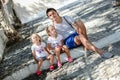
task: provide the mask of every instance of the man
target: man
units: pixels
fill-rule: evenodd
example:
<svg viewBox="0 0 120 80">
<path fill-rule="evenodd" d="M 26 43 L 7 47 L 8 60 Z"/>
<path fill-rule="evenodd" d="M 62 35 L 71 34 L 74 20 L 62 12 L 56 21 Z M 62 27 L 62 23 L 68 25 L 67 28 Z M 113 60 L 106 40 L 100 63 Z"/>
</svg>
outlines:
<svg viewBox="0 0 120 80">
<path fill-rule="evenodd" d="M 51 19 L 53 21 L 53 25 L 54 25 L 56 29 L 59 34 L 63 35 L 64 39 L 65 39 L 64 41 L 65 45 L 67 45 L 69 49 L 75 48 L 81 45 L 82 44 L 86 50 L 91 50 L 96 52 L 100 54 L 101 56 L 101 57 L 105 58 L 109 58 L 113 57 L 113 54 L 112 54 L 108 52 L 104 52 L 103 50 L 99 49 L 92 44 L 88 39 L 85 26 L 84 25 L 82 21 L 76 21 L 72 18 L 68 16 L 61 17 L 58 13 L 54 8 L 49 8 L 46 10 L 46 14 L 50 20 Z"/>
</svg>

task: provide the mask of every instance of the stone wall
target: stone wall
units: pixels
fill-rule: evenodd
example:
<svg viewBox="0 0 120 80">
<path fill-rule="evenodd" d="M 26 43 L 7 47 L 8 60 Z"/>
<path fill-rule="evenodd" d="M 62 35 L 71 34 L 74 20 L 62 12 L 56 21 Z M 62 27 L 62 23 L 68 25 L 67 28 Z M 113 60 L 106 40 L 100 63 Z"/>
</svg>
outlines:
<svg viewBox="0 0 120 80">
<path fill-rule="evenodd" d="M 18 32 L 17 33 L 17 29 L 16 31 L 13 25 L 11 25 L 15 22 L 11 19 L 13 18 L 12 14 L 12 8 L 10 8 L 10 3 L 9 5 L 4 3 L 5 0 L 1 0 L 1 4 L 0 5 L 1 5 L 0 12 L 0 62 L 2 60 L 5 47 L 7 46 L 5 45 L 9 45 L 9 46 L 14 43 L 17 42 L 22 39 L 22 35 L 21 37 Z M 12 17 L 10 17 L 11 15 Z"/>
<path fill-rule="evenodd" d="M 2 60 L 5 47 L 6 47 L 6 43 L 8 42 L 8 38 L 7 37 L 4 33 L 4 32 L 1 28 L 0 30 L 0 62 Z"/>
<path fill-rule="evenodd" d="M 2 4 L 1 3 L 1 8 L 0 12 L 1 18 L 0 16 L 1 22 L 0 20 L 1 27 L 4 31 L 9 40 L 10 41 L 6 44 L 10 44 L 9 45 L 14 42 L 18 41 L 23 38 L 19 35 L 19 34 L 15 28 L 16 27 L 12 24 L 16 23 L 14 20 L 15 17 L 14 14 L 12 7 L 12 3 L 11 0 L 6 1 L 8 0 L 1 0 Z"/>
<path fill-rule="evenodd" d="M 120 6 L 120 0 L 116 0 L 116 6 Z"/>
</svg>

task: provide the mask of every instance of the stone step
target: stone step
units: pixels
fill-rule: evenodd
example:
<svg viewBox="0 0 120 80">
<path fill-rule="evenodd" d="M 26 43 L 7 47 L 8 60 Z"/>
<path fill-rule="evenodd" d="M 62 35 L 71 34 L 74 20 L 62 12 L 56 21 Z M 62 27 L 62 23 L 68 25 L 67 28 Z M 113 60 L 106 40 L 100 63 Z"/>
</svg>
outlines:
<svg viewBox="0 0 120 80">
<path fill-rule="evenodd" d="M 18 71 L 17 71 L 14 73 L 10 75 L 3 79 L 4 80 L 21 80 L 25 78 L 31 74 L 35 73 L 35 72 L 37 68 L 36 64 L 32 63 L 31 64 L 30 64 L 27 66 L 26 66 Z M 119 41 L 120 41 L 120 32 L 117 32 L 113 34 L 99 40 L 97 42 L 93 42 L 93 44 L 99 48 L 102 48 L 110 44 L 115 43 Z M 85 52 L 82 47 L 80 47 L 70 50 L 71 55 L 74 59 L 79 57 L 83 56 Z M 49 61 L 45 60 L 42 65 L 41 67 L 41 71 L 42 70 L 48 69 L 50 65 Z M 66 59 L 66 55 L 65 54 L 61 54 L 60 56 L 62 63 L 66 62 L 65 57 Z M 31 60 L 31 62 L 35 61 L 33 60 Z M 56 60 L 55 58 L 55 62 L 56 64 Z"/>
</svg>

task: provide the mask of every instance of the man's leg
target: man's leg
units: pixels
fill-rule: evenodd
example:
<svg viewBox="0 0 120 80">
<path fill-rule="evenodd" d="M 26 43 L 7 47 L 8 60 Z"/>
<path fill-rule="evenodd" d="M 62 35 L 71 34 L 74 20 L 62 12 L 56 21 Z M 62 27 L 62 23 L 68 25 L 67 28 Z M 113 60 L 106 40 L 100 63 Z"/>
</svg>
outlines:
<svg viewBox="0 0 120 80">
<path fill-rule="evenodd" d="M 92 44 L 89 40 L 86 39 L 86 37 L 83 34 L 81 34 L 75 37 L 77 39 L 77 41 L 81 42 L 85 48 L 86 49 L 94 51 L 100 54 L 101 56 L 104 53 L 104 51 L 100 49 L 99 49 Z M 79 39 L 79 40 L 78 40 Z"/>
<path fill-rule="evenodd" d="M 96 52 L 100 54 L 102 58 L 108 59 L 109 58 L 113 57 L 114 55 L 108 52 L 104 52 L 104 51 L 96 47 L 86 38 L 85 34 L 79 33 L 77 37 L 76 35 L 74 38 L 74 42 L 78 45 L 83 44 L 85 50 L 91 50 Z"/>
<path fill-rule="evenodd" d="M 76 21 L 75 24 L 78 35 L 78 36 L 75 37 L 74 40 L 77 45 L 80 45 L 82 43 L 85 49 L 91 50 L 96 52 L 100 54 L 104 53 L 103 52 L 103 51 L 95 47 L 88 39 L 85 26 L 83 22 L 81 21 Z"/>
</svg>

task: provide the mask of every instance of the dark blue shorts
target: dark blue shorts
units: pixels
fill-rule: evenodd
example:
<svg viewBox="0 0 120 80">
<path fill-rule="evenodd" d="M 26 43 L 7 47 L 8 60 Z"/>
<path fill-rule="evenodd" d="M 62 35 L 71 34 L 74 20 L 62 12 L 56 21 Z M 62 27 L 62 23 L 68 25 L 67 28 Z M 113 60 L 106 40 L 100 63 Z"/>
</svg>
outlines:
<svg viewBox="0 0 120 80">
<path fill-rule="evenodd" d="M 67 45 L 68 48 L 70 49 L 78 47 L 78 46 L 74 41 L 75 36 L 78 36 L 78 33 L 76 32 L 74 33 L 69 36 L 64 40 L 64 44 Z"/>
<path fill-rule="evenodd" d="M 46 60 L 46 56 L 45 57 L 41 57 L 37 58 L 38 62 L 41 58 L 43 61 Z"/>
</svg>

